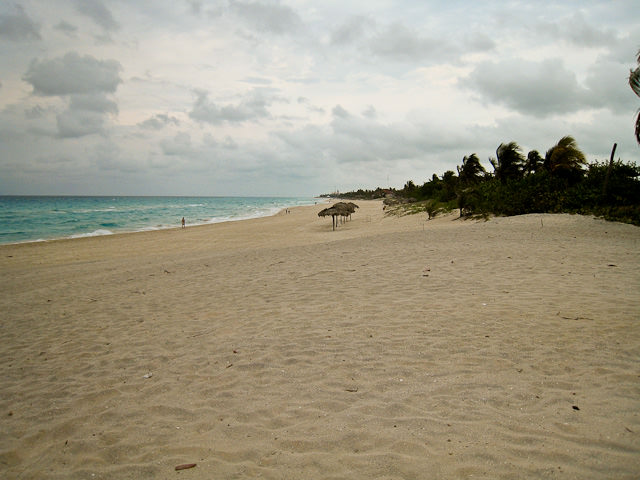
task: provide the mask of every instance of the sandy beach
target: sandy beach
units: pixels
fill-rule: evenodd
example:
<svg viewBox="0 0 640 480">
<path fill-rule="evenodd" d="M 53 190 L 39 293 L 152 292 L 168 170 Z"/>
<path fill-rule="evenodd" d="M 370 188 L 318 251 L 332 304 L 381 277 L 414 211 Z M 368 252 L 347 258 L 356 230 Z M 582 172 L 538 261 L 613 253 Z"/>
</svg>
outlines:
<svg viewBox="0 0 640 480">
<path fill-rule="evenodd" d="M 482 478 L 637 479 L 640 471 L 640 228 L 583 216 L 539 215 L 464 221 L 453 214 L 426 221 L 426 215 L 384 217 L 380 201 L 361 202 L 352 220 L 331 231 L 331 219 L 316 216 L 322 205 L 295 208 L 272 217 L 196 227 L 38 243 L 0 246 L 0 363 L 0 477 L 7 479 L 419 479 Z"/>
</svg>

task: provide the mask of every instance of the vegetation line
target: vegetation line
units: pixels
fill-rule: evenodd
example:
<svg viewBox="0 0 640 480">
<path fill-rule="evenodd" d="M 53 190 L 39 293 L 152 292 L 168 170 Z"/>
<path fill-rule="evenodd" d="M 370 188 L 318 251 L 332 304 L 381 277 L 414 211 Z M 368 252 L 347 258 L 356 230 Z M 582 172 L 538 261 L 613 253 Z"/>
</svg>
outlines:
<svg viewBox="0 0 640 480">
<path fill-rule="evenodd" d="M 385 204 L 403 204 L 402 213 L 427 212 L 430 218 L 439 212 L 459 208 L 462 216 L 505 215 L 516 215 L 530 213 L 571 213 L 590 214 L 613 220 L 640 225 L 640 168 L 634 163 L 625 163 L 620 160 L 614 161 L 615 145 L 609 162 L 588 162 L 572 136 L 565 136 L 542 157 L 537 150 L 531 150 L 525 158 L 517 142 L 502 144 L 496 149 L 496 157 L 488 159 L 493 167 L 493 173 L 486 172 L 475 153 L 465 156 L 455 172 L 448 170 L 440 177 L 433 173 L 432 179 L 419 186 L 408 180 L 401 190 L 391 189 L 361 190 L 339 194 L 342 198 L 357 199 L 386 198 Z"/>
<path fill-rule="evenodd" d="M 340 194 L 343 198 L 362 199 L 385 197 L 386 204 L 398 203 L 403 204 L 402 213 L 415 213 L 426 210 L 430 218 L 440 211 L 459 208 L 462 216 L 470 216 L 494 214 L 503 215 L 514 215 L 530 213 L 555 213 L 564 212 L 590 214 L 614 220 L 640 225 L 640 168 L 634 163 L 613 162 L 617 143 L 613 145 L 609 164 L 596 162 L 589 164 L 573 137 L 565 136 L 554 146 L 547 151 L 544 160 L 537 150 L 530 151 L 525 158 L 519 145 L 515 142 L 500 145 L 496 151 L 496 157 L 489 159 L 494 171 L 488 174 L 475 153 L 464 157 L 461 165 L 457 167 L 458 176 L 451 170 L 445 172 L 440 179 L 435 173 L 431 179 L 419 187 L 409 180 L 402 190 L 388 189 L 362 190 Z M 638 67 L 630 72 L 628 81 L 633 92 L 640 97 L 640 50 L 637 55 Z M 640 145 L 640 110 L 635 121 L 635 138 Z"/>
</svg>

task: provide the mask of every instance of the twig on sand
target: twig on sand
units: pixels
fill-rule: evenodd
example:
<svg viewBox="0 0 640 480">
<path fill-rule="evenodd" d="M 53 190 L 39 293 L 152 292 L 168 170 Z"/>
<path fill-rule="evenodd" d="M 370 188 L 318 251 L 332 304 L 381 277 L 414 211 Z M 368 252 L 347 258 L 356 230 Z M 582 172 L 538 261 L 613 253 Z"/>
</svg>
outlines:
<svg viewBox="0 0 640 480">
<path fill-rule="evenodd" d="M 214 330 L 213 328 L 191 335 L 189 335 L 188 338 L 193 338 L 201 336 L 209 333 L 213 331 Z"/>
<path fill-rule="evenodd" d="M 559 311 L 557 315 L 560 317 L 560 318 L 568 320 L 588 320 L 593 321 L 593 319 L 586 317 L 578 316 L 574 317 L 570 317 L 562 315 L 561 315 Z"/>
</svg>

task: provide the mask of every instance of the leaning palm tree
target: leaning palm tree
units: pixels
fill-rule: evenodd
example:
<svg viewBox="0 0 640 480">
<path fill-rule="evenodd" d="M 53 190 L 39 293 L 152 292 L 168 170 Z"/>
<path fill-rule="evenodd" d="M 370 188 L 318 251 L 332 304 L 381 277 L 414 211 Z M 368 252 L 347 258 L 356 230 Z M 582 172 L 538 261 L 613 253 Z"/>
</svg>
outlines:
<svg viewBox="0 0 640 480">
<path fill-rule="evenodd" d="M 482 180 L 486 174 L 485 168 L 481 165 L 477 155 L 475 153 L 464 157 L 462 161 L 462 165 L 457 167 L 458 172 L 459 182 L 464 186 L 476 184 Z"/>
<path fill-rule="evenodd" d="M 583 176 L 583 167 L 586 163 L 586 159 L 584 154 L 578 147 L 574 138 L 570 136 L 565 136 L 553 147 L 546 152 L 544 163 L 544 167 L 551 175 L 567 179 L 572 179 Z"/>
<path fill-rule="evenodd" d="M 637 58 L 638 66 L 635 70 L 631 70 L 629 78 L 629 83 L 632 89 L 636 95 L 640 97 L 640 51 L 638 51 Z M 640 144 L 640 110 L 636 116 L 635 131 L 636 141 Z"/>
<path fill-rule="evenodd" d="M 497 160 L 492 158 L 491 157 L 490 161 L 494 168 L 496 178 L 500 180 L 503 184 L 509 180 L 517 180 L 522 178 L 523 166 L 525 162 L 524 158 L 521 152 L 521 147 L 515 142 L 511 142 L 507 144 L 502 144 L 496 149 Z"/>
</svg>

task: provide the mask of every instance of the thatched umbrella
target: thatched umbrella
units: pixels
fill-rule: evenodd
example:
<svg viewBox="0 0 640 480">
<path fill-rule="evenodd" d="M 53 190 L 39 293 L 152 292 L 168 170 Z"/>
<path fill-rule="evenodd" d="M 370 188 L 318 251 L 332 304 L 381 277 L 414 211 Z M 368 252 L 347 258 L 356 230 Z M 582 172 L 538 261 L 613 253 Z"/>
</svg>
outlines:
<svg viewBox="0 0 640 480">
<path fill-rule="evenodd" d="M 332 226 L 334 231 L 337 226 L 337 219 L 336 217 L 340 216 L 344 218 L 349 216 L 354 213 L 356 208 L 360 208 L 352 202 L 347 203 L 345 202 L 338 202 L 330 207 L 324 209 L 318 213 L 318 216 L 322 216 L 322 217 L 330 215 L 332 216 Z"/>
<path fill-rule="evenodd" d="M 338 202 L 340 203 L 336 203 L 333 207 L 337 209 L 339 213 L 339 214 L 342 218 L 342 222 L 344 223 L 345 222 L 347 217 L 351 214 L 351 210 L 347 204 L 343 202 Z"/>
<path fill-rule="evenodd" d="M 352 209 L 352 213 L 353 213 L 356 211 L 354 210 L 359 208 L 359 206 L 358 205 L 352 202 L 348 202 L 347 205 Z"/>
<path fill-rule="evenodd" d="M 335 204 L 334 203 L 333 207 L 339 210 L 341 216 L 345 218 L 355 212 L 355 208 L 353 203 L 339 202 Z"/>
<path fill-rule="evenodd" d="M 330 207 L 322 210 L 318 213 L 318 216 L 324 217 L 328 216 L 332 216 L 332 229 L 335 230 L 336 224 L 336 215 L 340 215 L 340 211 L 334 207 Z"/>
</svg>

